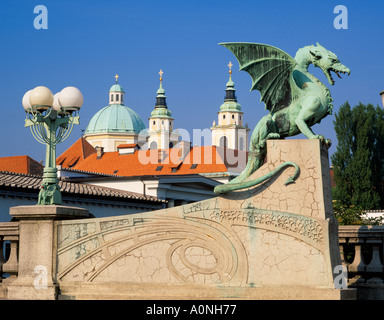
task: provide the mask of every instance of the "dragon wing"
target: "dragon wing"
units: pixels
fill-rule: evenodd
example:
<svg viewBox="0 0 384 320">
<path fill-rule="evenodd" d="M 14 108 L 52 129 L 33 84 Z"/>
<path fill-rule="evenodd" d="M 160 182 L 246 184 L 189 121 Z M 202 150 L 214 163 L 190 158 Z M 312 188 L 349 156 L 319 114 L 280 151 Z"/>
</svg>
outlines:
<svg viewBox="0 0 384 320">
<path fill-rule="evenodd" d="M 240 66 L 240 70 L 244 70 L 249 73 L 253 81 L 251 91 L 257 89 L 261 94 L 261 99 L 271 114 L 288 106 L 294 97 L 297 87 L 293 80 L 292 73 L 297 63 L 290 55 L 279 49 L 268 45 L 253 43 L 221 43 L 219 44 L 227 48 L 234 54 L 238 61 Z"/>
</svg>

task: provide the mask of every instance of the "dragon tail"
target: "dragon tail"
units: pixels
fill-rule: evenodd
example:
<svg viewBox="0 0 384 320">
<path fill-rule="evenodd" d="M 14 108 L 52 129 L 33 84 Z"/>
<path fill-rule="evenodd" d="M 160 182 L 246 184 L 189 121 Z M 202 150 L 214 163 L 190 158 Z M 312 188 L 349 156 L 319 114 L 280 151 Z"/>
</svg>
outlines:
<svg viewBox="0 0 384 320">
<path fill-rule="evenodd" d="M 286 185 L 294 182 L 298 177 L 300 172 L 300 168 L 297 164 L 293 162 L 288 161 L 283 163 L 273 170 L 263 176 L 253 180 L 248 181 L 244 181 L 236 183 L 229 183 L 221 185 L 216 186 L 214 190 L 215 194 L 220 194 L 225 193 L 230 191 L 239 190 L 255 186 L 265 181 L 273 176 L 277 173 L 284 168 L 291 166 L 295 167 L 295 172 L 293 176 L 289 176 L 289 177 L 284 184 Z"/>
</svg>

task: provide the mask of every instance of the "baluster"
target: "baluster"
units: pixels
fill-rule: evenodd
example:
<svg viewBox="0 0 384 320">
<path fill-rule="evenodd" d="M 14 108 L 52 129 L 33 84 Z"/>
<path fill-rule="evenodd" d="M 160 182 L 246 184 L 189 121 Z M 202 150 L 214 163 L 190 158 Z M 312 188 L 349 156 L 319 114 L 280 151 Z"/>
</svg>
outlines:
<svg viewBox="0 0 384 320">
<path fill-rule="evenodd" d="M 4 241 L 10 241 L 11 243 L 10 250 L 10 254 L 9 258 L 5 264 L 3 264 L 3 273 L 7 273 L 11 276 L 7 277 L 4 282 L 8 282 L 12 281 L 17 277 L 18 269 L 18 247 L 19 237 L 17 236 L 4 236 Z"/>
<path fill-rule="evenodd" d="M 349 263 L 346 260 L 345 246 L 347 242 L 345 237 L 340 237 L 339 240 L 339 248 L 341 259 L 342 265 L 346 267 L 348 267 Z"/>
<path fill-rule="evenodd" d="M 353 262 L 349 265 L 349 272 L 354 272 L 358 273 L 361 272 L 365 272 L 366 267 L 362 254 L 362 244 L 364 244 L 364 239 L 354 238 L 350 238 L 349 244 L 350 243 L 354 243 L 355 245 L 355 254 Z"/>
<path fill-rule="evenodd" d="M 367 239 L 367 244 L 372 244 L 372 258 L 370 262 L 366 267 L 366 271 L 369 272 L 383 272 L 383 264 L 381 263 L 380 256 L 380 246 L 381 242 L 379 238 L 370 238 L 372 239 Z"/>
<path fill-rule="evenodd" d="M 3 269 L 2 267 L 3 265 L 6 261 L 4 255 L 4 243 L 3 238 L 4 237 L 0 236 L 0 281 L 1 281 L 3 274 Z"/>
</svg>

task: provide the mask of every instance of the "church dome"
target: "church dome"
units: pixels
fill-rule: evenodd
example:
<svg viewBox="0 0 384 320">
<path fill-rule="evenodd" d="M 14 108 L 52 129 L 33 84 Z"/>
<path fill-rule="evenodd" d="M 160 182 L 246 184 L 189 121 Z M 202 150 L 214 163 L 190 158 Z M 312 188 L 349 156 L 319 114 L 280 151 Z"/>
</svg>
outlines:
<svg viewBox="0 0 384 320">
<path fill-rule="evenodd" d="M 139 134 L 141 131 L 146 129 L 143 121 L 135 111 L 123 104 L 123 97 L 125 92 L 121 85 L 117 83 L 118 75 L 115 75 L 116 83 L 112 85 L 109 91 L 109 105 L 98 111 L 91 119 L 86 129 L 85 134 L 116 133 L 124 134 L 127 133 L 132 133 Z"/>
<path fill-rule="evenodd" d="M 165 107 L 156 107 L 151 113 L 151 117 L 153 118 L 157 117 L 162 118 L 171 118 L 172 116 L 172 114 L 170 110 Z"/>
<path fill-rule="evenodd" d="M 146 128 L 143 121 L 140 117 L 135 111 L 130 108 L 120 104 L 113 104 L 108 106 L 107 106 L 97 112 L 92 118 L 89 123 L 85 132 L 85 134 L 106 133 L 139 133 Z"/>
<path fill-rule="evenodd" d="M 123 92 L 123 93 L 125 92 L 121 85 L 117 83 L 113 85 L 112 85 L 109 91 L 112 92 Z"/>
<path fill-rule="evenodd" d="M 220 111 L 223 112 L 241 112 L 241 105 L 236 101 L 225 101 L 220 107 Z"/>
</svg>

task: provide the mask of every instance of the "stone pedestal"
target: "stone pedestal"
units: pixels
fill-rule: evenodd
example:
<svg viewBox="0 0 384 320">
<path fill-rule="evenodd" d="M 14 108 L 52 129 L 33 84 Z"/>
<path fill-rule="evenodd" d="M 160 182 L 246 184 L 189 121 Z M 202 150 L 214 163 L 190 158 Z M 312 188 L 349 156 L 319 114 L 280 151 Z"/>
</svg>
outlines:
<svg viewBox="0 0 384 320">
<path fill-rule="evenodd" d="M 56 237 L 56 232 L 55 221 L 65 219 L 88 218 L 89 214 L 88 210 L 80 208 L 54 205 L 37 205 L 35 206 L 20 206 L 10 208 L 10 215 L 17 221 L 19 221 L 19 245 L 18 268 L 18 275 L 16 279 L 8 284 L 8 293 L 7 297 L 10 299 L 31 299 L 35 300 L 40 299 L 46 300 L 51 299 L 56 299 L 58 286 L 55 279 Z"/>
<path fill-rule="evenodd" d="M 300 174 L 293 184 L 283 184 L 296 168 L 289 167 L 281 171 L 260 185 L 191 204 L 150 212 L 114 217 L 57 222 L 57 280 L 60 285 L 62 297 L 72 298 L 169 299 L 330 299 L 353 298 L 353 292 L 339 290 L 333 280 L 340 272 L 335 273 L 335 267 L 341 264 L 338 242 L 338 225 L 333 215 L 328 155 L 327 149 L 317 140 L 269 140 L 267 144 L 267 162 L 248 179 L 254 179 L 266 174 L 288 160 L 294 162 L 300 167 Z"/>
<path fill-rule="evenodd" d="M 286 168 L 258 186 L 229 193 L 217 198 L 215 207 L 219 209 L 216 216 L 223 224 L 230 225 L 242 242 L 247 255 L 248 267 L 248 274 L 247 281 L 257 286 L 294 286 L 334 288 L 334 268 L 342 264 L 338 244 L 338 223 L 333 214 L 328 150 L 318 139 L 290 140 L 267 140 L 267 158 L 265 164 L 251 176 L 248 180 L 259 178 L 270 172 L 283 163 L 288 161 L 296 163 L 300 169 L 299 177 L 292 184 L 284 185 L 288 177 L 294 175 L 295 167 Z"/>
</svg>

